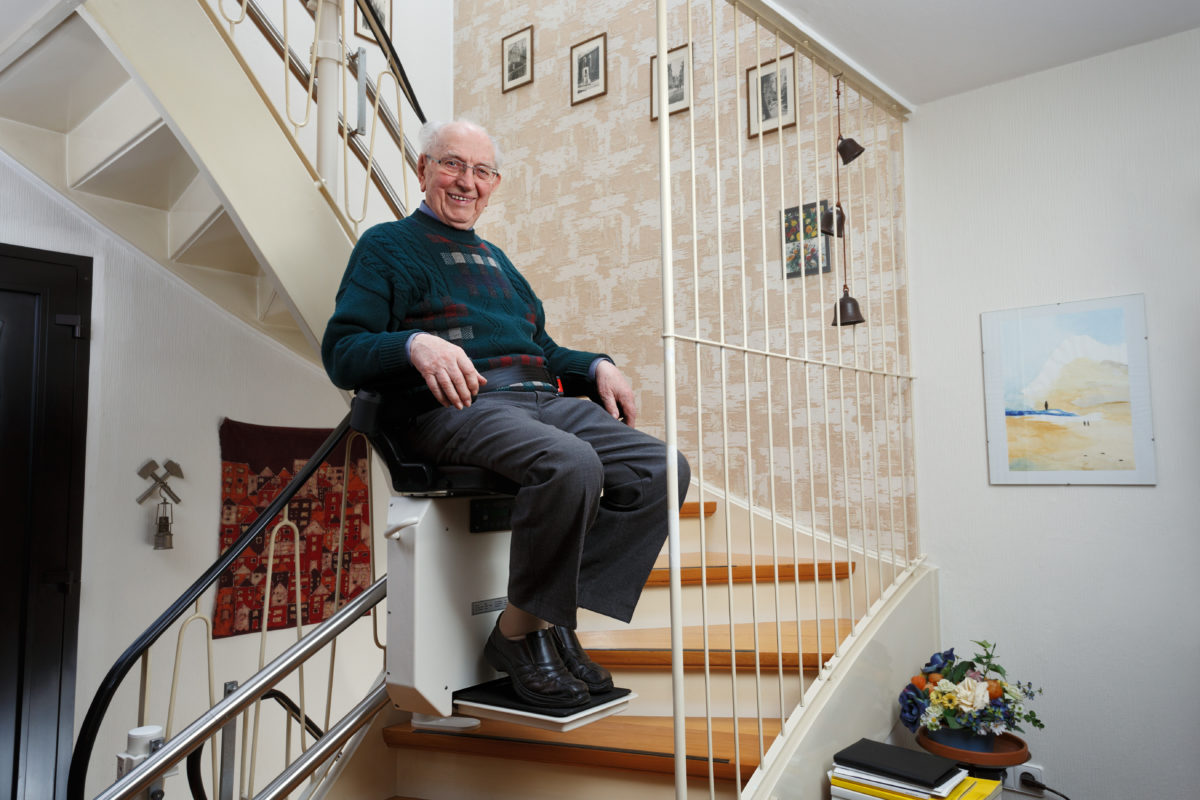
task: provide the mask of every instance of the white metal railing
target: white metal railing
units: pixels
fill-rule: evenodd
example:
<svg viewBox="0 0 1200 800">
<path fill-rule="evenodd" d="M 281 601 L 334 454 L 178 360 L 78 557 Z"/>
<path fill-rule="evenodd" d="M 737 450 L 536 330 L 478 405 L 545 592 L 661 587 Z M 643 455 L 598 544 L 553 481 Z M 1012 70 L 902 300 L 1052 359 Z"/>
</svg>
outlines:
<svg viewBox="0 0 1200 800">
<path fill-rule="evenodd" d="M 666 0 L 658 3 L 658 98 L 668 98 L 667 50 L 681 38 L 690 44 L 688 114 L 676 118 L 659 110 L 667 441 L 693 455 L 700 502 L 720 497 L 726 513 L 715 532 L 701 516 L 699 539 L 682 543 L 677 525 L 670 531 L 677 796 L 686 794 L 684 724 L 687 717 L 705 717 L 709 792 L 715 795 L 718 757 L 730 759 L 738 794 L 753 795 L 756 781 L 743 782 L 745 767 L 768 766 L 775 735 L 793 724 L 836 666 L 847 641 L 897 583 L 905 580 L 918 552 L 912 448 L 901 150 L 904 109 L 761 2 L 690 0 L 671 9 L 674 39 L 669 39 Z M 701 625 L 704 697 L 688 699 L 682 692 L 680 631 L 685 621 Z M 702 591 L 693 609 L 682 606 L 677 573 L 681 549 L 700 552 Z M 866 322 L 832 327 L 843 286 L 858 302 Z M 813 231 L 823 209 L 846 211 L 843 237 Z M 761 582 L 754 568 L 746 592 L 733 586 L 733 563 L 743 559 L 772 575 Z M 843 166 L 836 151 L 838 131 L 866 146 L 865 154 Z M 727 584 L 709 586 L 708 553 L 717 551 L 725 561 Z M 732 731 L 730 751 L 717 754 L 714 731 Z M 695 406 L 677 411 L 675 387 L 685 387 Z M 798 576 L 811 569 L 811 588 L 803 588 Z"/>
<path fill-rule="evenodd" d="M 410 185 L 415 179 L 416 154 L 404 130 L 421 122 L 424 116 L 390 66 L 387 47 L 355 33 L 348 21 L 356 13 L 354 0 L 197 0 L 224 34 L 296 148 L 325 189 L 328 199 L 353 238 L 374 223 L 403 217 L 411 207 Z"/>
</svg>

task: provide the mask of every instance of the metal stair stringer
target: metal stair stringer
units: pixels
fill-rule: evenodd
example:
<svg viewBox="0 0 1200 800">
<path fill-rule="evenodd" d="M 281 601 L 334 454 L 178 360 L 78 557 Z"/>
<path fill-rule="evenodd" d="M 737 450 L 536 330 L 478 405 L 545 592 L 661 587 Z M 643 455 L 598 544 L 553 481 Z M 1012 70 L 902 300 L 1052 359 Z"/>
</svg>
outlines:
<svg viewBox="0 0 1200 800">
<path fill-rule="evenodd" d="M 352 247 L 352 233 L 334 210 L 324 186 L 281 127 L 279 119 L 198 0 L 157 0 L 135 3 L 124 0 L 89 0 L 78 11 L 149 96 L 170 128 L 208 179 L 263 270 L 274 280 L 277 290 L 316 353 L 320 332 L 331 314 L 336 287 Z"/>
</svg>

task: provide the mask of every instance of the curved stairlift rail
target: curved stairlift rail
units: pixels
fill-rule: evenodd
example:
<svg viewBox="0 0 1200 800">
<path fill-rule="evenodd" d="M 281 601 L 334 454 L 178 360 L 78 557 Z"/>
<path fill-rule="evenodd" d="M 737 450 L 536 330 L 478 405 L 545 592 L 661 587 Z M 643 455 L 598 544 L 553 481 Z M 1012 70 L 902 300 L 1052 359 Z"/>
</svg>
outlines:
<svg viewBox="0 0 1200 800">
<path fill-rule="evenodd" d="M 240 537 L 139 636 L 114 663 L 96 691 L 79 731 L 69 768 L 67 800 L 83 800 L 87 770 L 97 735 L 110 703 L 125 676 L 146 650 L 154 644 L 169 627 L 183 615 L 204 591 L 208 589 L 257 536 L 261 534 L 275 517 L 309 479 L 351 428 L 351 415 L 349 412 L 302 469 Z"/>
</svg>

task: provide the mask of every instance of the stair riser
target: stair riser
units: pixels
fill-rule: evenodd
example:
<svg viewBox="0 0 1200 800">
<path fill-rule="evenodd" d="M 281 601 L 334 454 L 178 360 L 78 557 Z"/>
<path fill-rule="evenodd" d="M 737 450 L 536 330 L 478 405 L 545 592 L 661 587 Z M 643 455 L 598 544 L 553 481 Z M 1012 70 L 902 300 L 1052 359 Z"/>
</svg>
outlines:
<svg viewBox="0 0 1200 800">
<path fill-rule="evenodd" d="M 776 550 L 780 559 L 802 558 L 828 560 L 835 551 L 838 558 L 844 560 L 847 552 L 845 546 L 832 547 L 826 539 L 818 538 L 815 545 L 806 531 L 810 523 L 806 516 L 798 521 L 795 534 L 788 525 L 777 522 L 773 525 L 769 517 L 759 514 L 754 519 L 753 549 L 757 556 L 769 556 Z M 680 542 L 683 551 L 726 550 L 729 542 L 733 552 L 750 552 L 749 515 L 744 508 L 733 508 L 730 513 L 730 531 L 727 538 L 725 512 L 727 505 L 719 500 L 715 513 L 701 520 L 697 518 L 680 520 Z M 774 544 L 771 538 L 772 528 L 776 534 Z M 695 486 L 689 497 L 694 500 Z M 856 537 L 854 544 L 861 544 Z M 700 533 L 703 523 L 703 539 Z"/>
<path fill-rule="evenodd" d="M 756 686 L 754 670 L 739 669 L 735 678 L 728 670 L 712 670 L 707 713 L 717 717 L 734 717 L 733 697 L 735 685 L 737 690 L 737 715 L 744 718 L 756 716 L 760 710 L 764 717 L 781 718 L 798 704 L 802 696 L 801 677 L 794 669 L 786 670 L 782 680 L 783 692 L 783 712 L 780 703 L 780 677 L 777 670 L 763 668 Z M 673 714 L 671 670 L 641 670 L 619 669 L 614 671 L 614 678 L 617 685 L 633 690 L 639 696 L 631 702 L 628 713 L 639 715 L 668 716 Z M 686 671 L 684 679 L 685 714 L 690 717 L 703 717 L 706 713 L 704 676 L 701 671 Z M 804 688 L 808 687 L 813 674 L 810 670 L 803 675 Z"/>
<path fill-rule="evenodd" d="M 461 753 L 451 753 L 412 748 L 395 748 L 398 778 L 396 788 L 399 795 L 424 798 L 452 797 L 456 800 L 560 800 L 568 796 L 574 800 L 610 800 L 618 798 L 670 800 L 674 795 L 674 783 L 672 774 L 565 764 L 539 763 Z M 717 780 L 713 797 L 719 800 L 732 800 L 738 796 L 733 782 Z M 702 778 L 692 778 L 688 780 L 690 797 L 709 797 L 708 781 Z M 451 785 L 446 776 L 454 776 Z M 446 793 L 452 784 L 453 793 Z"/>
<path fill-rule="evenodd" d="M 834 593 L 838 593 L 838 614 L 849 615 L 848 590 L 844 581 L 838 581 L 836 588 L 831 581 L 820 581 L 816 600 L 812 583 L 799 584 L 800 601 L 797 607 L 795 584 L 781 584 L 779 592 L 779 619 L 812 619 L 818 616 L 831 617 L 834 613 Z M 774 586 L 739 584 L 733 587 L 734 618 L 742 622 L 752 619 L 755 594 L 758 601 L 758 618 L 763 621 L 776 619 Z M 670 627 L 670 593 L 668 587 L 651 587 L 644 591 L 631 623 L 631 627 Z M 705 588 L 701 586 L 683 586 L 682 594 L 683 625 L 704 625 L 703 599 Z M 707 587 L 709 624 L 726 623 L 729 619 L 729 593 L 727 585 Z M 615 626 L 609 618 L 583 611 L 579 619 L 580 630 L 600 630 L 611 629 Z M 861 586 L 860 597 L 856 599 L 855 609 L 861 614 Z"/>
</svg>

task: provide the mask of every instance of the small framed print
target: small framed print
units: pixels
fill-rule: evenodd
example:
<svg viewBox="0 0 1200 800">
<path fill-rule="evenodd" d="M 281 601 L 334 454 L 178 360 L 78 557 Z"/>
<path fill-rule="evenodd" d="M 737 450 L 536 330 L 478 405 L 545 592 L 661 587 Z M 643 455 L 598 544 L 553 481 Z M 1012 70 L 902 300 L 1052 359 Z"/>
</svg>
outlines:
<svg viewBox="0 0 1200 800">
<path fill-rule="evenodd" d="M 533 26 L 531 25 L 503 38 L 501 44 L 502 55 L 501 60 L 501 87 L 503 93 L 533 82 L 533 55 Z"/>
<path fill-rule="evenodd" d="M 668 114 L 674 114 L 686 110 L 690 107 L 690 45 L 685 44 L 668 51 L 667 56 L 667 106 Z M 650 64 L 651 94 L 650 117 L 652 121 L 658 119 L 658 100 L 657 55 L 651 57 Z"/>
<path fill-rule="evenodd" d="M 783 230 L 784 274 L 790 279 L 802 275 L 808 276 L 831 272 L 830 249 L 828 236 L 822 234 L 819 228 L 820 215 L 828 211 L 828 201 L 821 200 L 819 215 L 817 202 L 805 204 L 801 207 L 790 207 L 783 211 Z"/>
<path fill-rule="evenodd" d="M 595 98 L 605 94 L 607 90 L 606 71 L 606 32 L 573 46 L 570 52 L 570 65 L 571 105 L 575 105 Z"/>
<path fill-rule="evenodd" d="M 747 68 L 747 85 L 748 137 L 753 138 L 761 133 L 796 125 L 796 77 L 794 56 L 790 54 L 779 59 L 769 61 L 758 67 Z"/>
<path fill-rule="evenodd" d="M 355 2 L 354 7 L 354 35 L 367 40 L 379 44 L 362 12 Z M 393 0 L 373 0 L 373 4 L 380 14 L 383 29 L 388 37 L 392 37 L 392 12 Z"/>
</svg>

